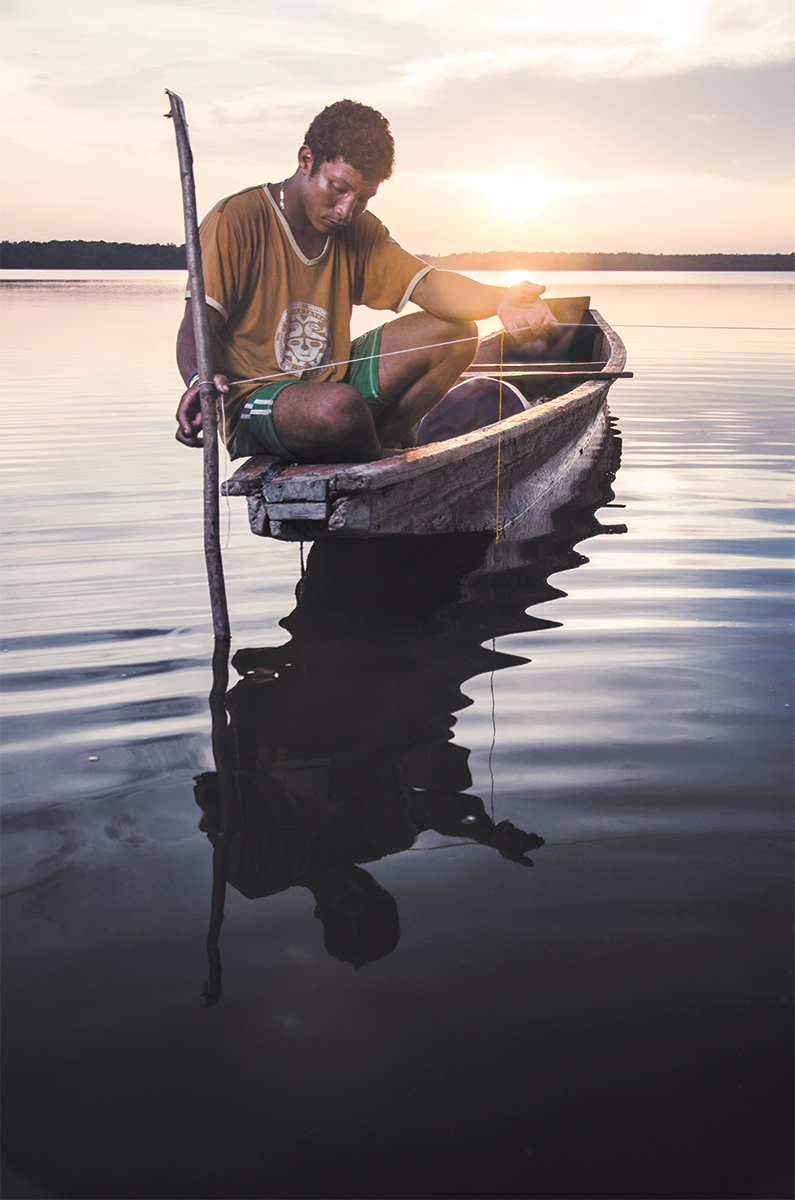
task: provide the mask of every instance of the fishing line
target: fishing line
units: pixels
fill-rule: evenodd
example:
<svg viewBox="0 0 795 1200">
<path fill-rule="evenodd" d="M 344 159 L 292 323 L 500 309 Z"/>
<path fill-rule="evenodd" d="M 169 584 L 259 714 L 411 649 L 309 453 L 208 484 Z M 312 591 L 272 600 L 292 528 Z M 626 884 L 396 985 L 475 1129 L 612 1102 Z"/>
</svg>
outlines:
<svg viewBox="0 0 795 1200">
<path fill-rule="evenodd" d="M 406 852 L 423 852 L 449 849 L 464 846 L 472 846 L 480 844 L 471 840 L 467 841 L 453 841 L 430 846 L 414 846 L 406 848 Z"/>
<path fill-rule="evenodd" d="M 453 339 L 364 356 L 355 359 L 339 360 L 314 367 L 308 366 L 304 371 L 323 372 L 333 368 L 350 365 L 356 361 L 362 362 L 409 353 L 480 340 L 471 336 Z M 704 331 L 779 332 L 795 332 L 795 327 L 708 326 L 688 325 L 632 324 L 613 322 L 615 328 L 628 329 L 693 330 Z M 235 386 L 286 378 L 296 373 L 288 371 L 281 371 L 263 376 L 230 381 L 230 386 Z M 598 329 L 598 326 L 584 326 L 580 323 L 559 323 L 555 329 Z M 534 327 L 527 325 L 501 331 L 502 340 L 506 333 L 512 334 L 530 330 Z M 298 378 L 294 382 L 312 382 Z M 197 386 L 209 381 L 199 381 Z"/>
<path fill-rule="evenodd" d="M 498 410 L 497 466 L 496 497 L 495 530 L 495 543 L 499 542 L 500 483 L 501 469 L 501 433 L 503 386 L 503 368 L 505 331 L 500 333 L 499 389 Z"/>
<path fill-rule="evenodd" d="M 635 324 L 614 323 L 618 329 L 643 329 L 751 332 L 795 332 L 795 327 L 716 326 Z M 495 540 L 499 541 L 500 473 L 501 466 L 501 430 L 504 360 L 504 345 L 506 333 L 516 333 L 532 330 L 530 325 L 500 331 L 499 395 L 497 485 L 495 531 Z M 357 361 L 362 362 L 475 341 L 480 340 L 470 336 L 438 342 L 363 356 Z M 231 381 L 231 387 L 289 377 L 295 372 L 282 371 L 259 377 Z M 319 372 L 338 367 L 351 365 L 356 360 L 348 358 L 306 370 Z M 223 439 L 228 468 L 231 464 L 226 438 L 226 407 L 222 402 L 221 410 Z M 579 323 L 559 323 L 555 329 L 577 329 L 590 328 Z M 227 493 L 227 549 L 231 533 L 231 507 Z M 199 387 L 211 381 L 198 381 L 195 386 Z M 228 470 L 224 483 L 229 479 Z M 599 373 L 595 372 L 594 378 L 598 378 Z"/>
<path fill-rule="evenodd" d="M 491 713 L 492 727 L 492 740 L 488 757 L 488 767 L 490 778 L 490 806 L 492 823 L 495 819 L 494 797 L 495 787 L 495 782 L 493 770 L 493 756 L 496 744 L 496 706 L 494 684 L 494 666 L 490 674 Z M 496 638 L 492 638 L 492 653 L 496 655 Z"/>
<path fill-rule="evenodd" d="M 616 328 L 643 329 L 681 330 L 685 329 L 723 331 L 782 331 L 795 332 L 795 326 L 789 327 L 763 327 L 739 326 L 716 326 L 682 325 L 642 324 L 628 324 L 616 322 Z"/>
<path fill-rule="evenodd" d="M 229 454 L 227 442 L 226 417 L 225 407 L 222 401 L 220 405 L 222 429 L 222 437 L 226 459 L 227 468 L 225 472 L 224 485 L 228 482 L 229 476 L 228 471 L 231 466 L 231 458 Z M 228 549 L 231 535 L 231 523 L 232 517 L 230 499 L 228 492 L 222 487 L 226 497 L 227 519 L 227 525 L 226 540 L 224 549 Z"/>
</svg>

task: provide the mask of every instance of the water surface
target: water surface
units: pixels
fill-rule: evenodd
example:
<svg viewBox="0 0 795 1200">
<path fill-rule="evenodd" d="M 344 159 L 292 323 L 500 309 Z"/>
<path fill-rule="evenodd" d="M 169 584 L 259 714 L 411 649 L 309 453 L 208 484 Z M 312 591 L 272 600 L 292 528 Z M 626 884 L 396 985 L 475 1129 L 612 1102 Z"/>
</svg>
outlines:
<svg viewBox="0 0 795 1200">
<path fill-rule="evenodd" d="M 546 277 L 551 295 L 585 294 L 624 337 L 635 378 L 611 389 L 612 437 L 595 451 L 577 494 L 542 540 L 446 539 L 421 546 L 309 547 L 302 589 L 301 547 L 251 537 L 242 501 L 230 501 L 225 561 L 237 667 L 230 672 L 231 752 L 245 769 L 246 840 L 238 844 L 220 944 L 223 986 L 203 1008 L 214 838 L 223 814 L 210 738 L 211 635 L 201 541 L 200 458 L 172 440 L 179 389 L 172 344 L 182 305 L 179 273 L 36 273 L 3 282 L 4 370 L 4 1054 L 6 1193 L 12 1197 L 776 1197 L 789 1195 L 791 1009 L 791 498 L 793 283 L 783 275 L 560 273 Z M 357 311 L 357 332 L 374 321 Z"/>
</svg>

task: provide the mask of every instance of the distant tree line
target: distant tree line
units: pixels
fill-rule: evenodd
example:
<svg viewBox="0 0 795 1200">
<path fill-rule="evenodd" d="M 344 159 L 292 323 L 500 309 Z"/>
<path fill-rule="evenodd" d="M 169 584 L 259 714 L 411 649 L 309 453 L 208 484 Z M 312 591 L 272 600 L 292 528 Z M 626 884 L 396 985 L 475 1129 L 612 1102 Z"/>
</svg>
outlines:
<svg viewBox="0 0 795 1200">
<path fill-rule="evenodd" d="M 172 244 L 142 244 L 76 240 L 40 242 L 24 241 L 17 242 L 1 241 L 0 246 L 0 266 L 9 269 L 108 269 L 112 270 L 135 269 L 186 269 L 185 246 Z"/>
<path fill-rule="evenodd" d="M 592 271 L 596 270 L 643 271 L 663 270 L 668 271 L 776 271 L 795 270 L 795 254 L 691 254 L 685 255 L 649 254 L 630 252 L 608 253 L 491 251 L 459 253 L 442 256 L 420 255 L 425 261 L 437 266 L 461 270 L 565 270 Z"/>
<path fill-rule="evenodd" d="M 553 270 L 680 271 L 795 271 L 795 254 L 703 254 L 671 255 L 663 254 L 492 251 L 460 253 L 441 256 L 423 254 L 418 257 L 436 266 L 464 270 L 524 270 L 541 272 Z M 172 244 L 144 244 L 76 240 L 40 242 L 0 242 L 0 267 L 23 269 L 145 269 L 186 270 L 185 246 Z"/>
</svg>

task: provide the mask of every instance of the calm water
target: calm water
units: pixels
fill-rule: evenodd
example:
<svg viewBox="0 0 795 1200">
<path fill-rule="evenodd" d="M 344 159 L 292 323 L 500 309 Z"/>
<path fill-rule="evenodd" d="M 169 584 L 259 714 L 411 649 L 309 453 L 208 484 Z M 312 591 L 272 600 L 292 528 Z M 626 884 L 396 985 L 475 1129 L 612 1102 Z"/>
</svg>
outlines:
<svg viewBox="0 0 795 1200">
<path fill-rule="evenodd" d="M 210 738 L 211 635 L 201 542 L 199 457 L 172 440 L 179 386 L 172 354 L 183 279 L 172 272 L 4 280 L 4 379 L 4 1100 L 7 1197 L 481 1197 L 781 1197 L 791 1195 L 791 497 L 794 288 L 787 275 L 548 275 L 550 295 L 585 294 L 624 337 L 635 378 L 612 387 L 613 431 L 545 538 L 490 547 L 481 538 L 309 549 L 302 591 L 300 549 L 251 537 L 242 501 L 230 501 L 226 571 L 237 668 L 230 673 L 228 758 L 237 756 L 245 833 L 231 850 L 219 1002 L 203 1007 L 215 835 L 223 809 Z"/>
</svg>

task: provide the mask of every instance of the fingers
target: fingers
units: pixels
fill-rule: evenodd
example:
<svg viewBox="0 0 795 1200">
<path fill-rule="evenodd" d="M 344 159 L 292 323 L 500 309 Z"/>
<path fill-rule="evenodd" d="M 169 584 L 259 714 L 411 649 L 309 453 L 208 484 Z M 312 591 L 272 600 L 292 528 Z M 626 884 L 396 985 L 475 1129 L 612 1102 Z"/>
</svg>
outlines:
<svg viewBox="0 0 795 1200">
<path fill-rule="evenodd" d="M 198 447 L 202 445 L 201 431 L 202 419 L 200 408 L 198 404 L 198 395 L 190 396 L 194 389 L 190 389 L 184 395 L 176 414 L 178 427 L 175 433 L 176 439 L 183 444 L 192 447 Z"/>
<path fill-rule="evenodd" d="M 186 436 L 179 427 L 175 433 L 175 439 L 182 444 L 194 448 L 201 448 L 203 445 L 203 440 L 200 434 L 197 436 Z"/>
<path fill-rule="evenodd" d="M 182 396 L 176 413 L 177 429 L 174 437 L 182 444 L 192 447 L 200 447 L 204 444 L 201 434 L 202 421 L 200 391 L 200 383 L 196 383 L 185 391 Z M 213 384 L 217 392 L 223 394 L 228 393 L 229 389 L 228 377 L 217 373 L 213 378 Z"/>
<path fill-rule="evenodd" d="M 519 342 L 548 335 L 558 326 L 558 322 L 540 297 L 545 288 L 526 280 L 511 287 L 496 311 L 506 330 L 513 334 L 515 339 Z"/>
<path fill-rule="evenodd" d="M 544 285 L 540 285 L 528 280 L 524 280 L 517 283 L 510 287 L 506 295 L 506 299 L 511 303 L 521 305 L 534 302 L 544 293 L 546 289 Z"/>
<path fill-rule="evenodd" d="M 545 303 L 541 300 L 528 311 L 528 323 L 531 327 L 531 331 L 539 335 L 550 333 L 558 326 L 559 322 L 552 314 Z"/>
<path fill-rule="evenodd" d="M 520 340 L 533 336 L 538 337 L 550 333 L 560 324 L 542 301 L 530 308 L 516 308 L 499 314 L 506 329 L 518 335 Z"/>
<path fill-rule="evenodd" d="M 180 440 L 194 436 L 196 431 L 201 425 L 201 412 L 198 383 L 183 392 L 175 417 L 179 431 L 183 436 Z"/>
<path fill-rule="evenodd" d="M 526 324 L 530 325 L 534 330 L 551 330 L 557 327 L 559 323 L 553 315 L 546 304 L 542 300 L 538 300 L 531 307 L 521 310 Z"/>
</svg>

